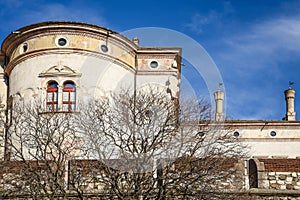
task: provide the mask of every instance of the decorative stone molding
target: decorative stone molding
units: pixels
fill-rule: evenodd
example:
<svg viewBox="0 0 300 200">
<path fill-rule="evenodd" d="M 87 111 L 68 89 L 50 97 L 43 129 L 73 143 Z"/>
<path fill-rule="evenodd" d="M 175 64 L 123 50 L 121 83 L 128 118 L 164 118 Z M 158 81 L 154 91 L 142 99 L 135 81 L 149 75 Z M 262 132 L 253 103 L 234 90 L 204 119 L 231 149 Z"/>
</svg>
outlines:
<svg viewBox="0 0 300 200">
<path fill-rule="evenodd" d="M 65 66 L 64 66 L 59 63 L 57 66 L 50 67 L 49 69 L 44 72 L 39 74 L 39 77 L 55 77 L 59 76 L 70 77 L 80 77 L 81 75 L 81 73 L 77 73 L 69 67 Z"/>
</svg>

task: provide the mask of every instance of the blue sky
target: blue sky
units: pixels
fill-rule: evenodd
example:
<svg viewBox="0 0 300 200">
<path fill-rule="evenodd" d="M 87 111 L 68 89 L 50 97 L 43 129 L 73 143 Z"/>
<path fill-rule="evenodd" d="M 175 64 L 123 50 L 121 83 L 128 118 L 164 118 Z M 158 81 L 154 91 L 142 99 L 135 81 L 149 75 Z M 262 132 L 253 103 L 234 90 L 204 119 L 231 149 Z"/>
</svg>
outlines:
<svg viewBox="0 0 300 200">
<path fill-rule="evenodd" d="M 226 1 L 216 0 L 193 0 L 177 1 L 171 0 L 131 1 L 73 0 L 63 1 L 29 0 L 25 1 L 17 0 L 0 0 L 0 39 L 1 43 L 10 32 L 24 26 L 34 23 L 52 20 L 66 20 L 90 23 L 109 28 L 119 32 L 142 27 L 157 27 L 166 28 L 178 31 L 192 38 L 203 46 L 215 63 L 221 73 L 225 85 L 227 102 L 226 106 L 227 114 L 231 119 L 263 119 L 280 120 L 285 115 L 285 104 L 283 92 L 288 86 L 289 81 L 296 82 L 293 87 L 296 91 L 296 111 L 300 117 L 300 0 L 231 0 Z M 195 75 L 191 66 L 187 65 L 183 70 L 183 77 L 192 85 L 193 89 L 207 95 L 205 84 L 199 75 Z"/>
</svg>

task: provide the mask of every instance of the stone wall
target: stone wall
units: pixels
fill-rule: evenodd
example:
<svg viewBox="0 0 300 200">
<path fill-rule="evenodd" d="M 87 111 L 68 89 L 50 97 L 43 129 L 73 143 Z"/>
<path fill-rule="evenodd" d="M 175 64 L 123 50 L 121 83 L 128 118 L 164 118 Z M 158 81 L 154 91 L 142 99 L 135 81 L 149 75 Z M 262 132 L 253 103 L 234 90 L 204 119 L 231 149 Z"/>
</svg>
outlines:
<svg viewBox="0 0 300 200">
<path fill-rule="evenodd" d="M 251 188 L 248 190 L 242 188 L 246 179 L 241 180 L 242 182 L 237 181 L 238 175 L 236 172 L 241 172 L 240 176 L 243 175 L 243 166 L 239 163 L 232 162 L 224 164 L 223 168 L 228 170 L 232 168 L 237 169 L 232 171 L 232 176 L 227 177 L 227 180 L 221 180 L 216 186 L 220 189 L 219 192 L 230 192 L 234 194 L 236 193 L 239 198 L 237 199 L 254 200 L 258 200 L 262 199 L 267 200 L 271 199 L 284 200 L 300 200 L 300 159 L 255 159 L 257 167 L 258 179 L 258 188 Z M 78 185 L 80 189 L 90 192 L 94 192 L 97 194 L 105 195 L 107 190 L 102 183 L 98 181 L 104 178 L 102 171 L 105 165 L 101 162 L 93 160 L 78 160 L 76 161 L 70 161 L 68 165 L 68 178 L 66 179 L 68 183 L 68 188 L 72 191 L 72 186 L 74 186 L 72 180 L 76 180 L 77 175 L 82 178 L 80 186 Z M 26 166 L 21 165 L 19 161 L 11 161 L 9 162 L 0 162 L 0 195 L 2 190 L 3 191 L 18 189 L 24 180 L 19 178 L 24 174 Z M 35 171 L 38 170 L 42 170 L 46 167 L 43 162 L 36 163 L 32 161 L 26 164 L 33 166 L 31 170 Z M 110 164 L 114 164 L 115 160 L 110 160 Z M 174 168 L 176 171 L 176 164 Z"/>
<path fill-rule="evenodd" d="M 300 159 L 259 159 L 258 167 L 259 183 L 259 188 L 267 189 L 284 190 L 300 190 Z"/>
<path fill-rule="evenodd" d="M 300 173 L 292 172 L 267 172 L 266 175 L 266 180 L 264 180 L 265 185 L 264 183 L 265 188 L 274 189 L 281 189 L 296 190 L 300 190 Z"/>
</svg>

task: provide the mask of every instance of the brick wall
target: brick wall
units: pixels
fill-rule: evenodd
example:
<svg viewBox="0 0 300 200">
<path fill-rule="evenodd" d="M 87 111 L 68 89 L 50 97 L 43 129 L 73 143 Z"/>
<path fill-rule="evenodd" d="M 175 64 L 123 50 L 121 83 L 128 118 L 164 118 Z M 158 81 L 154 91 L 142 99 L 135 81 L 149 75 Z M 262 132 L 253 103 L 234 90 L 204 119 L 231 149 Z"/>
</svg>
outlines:
<svg viewBox="0 0 300 200">
<path fill-rule="evenodd" d="M 270 172 L 300 172 L 300 159 L 259 159 L 259 162 L 263 162 L 264 163 L 265 171 Z"/>
</svg>

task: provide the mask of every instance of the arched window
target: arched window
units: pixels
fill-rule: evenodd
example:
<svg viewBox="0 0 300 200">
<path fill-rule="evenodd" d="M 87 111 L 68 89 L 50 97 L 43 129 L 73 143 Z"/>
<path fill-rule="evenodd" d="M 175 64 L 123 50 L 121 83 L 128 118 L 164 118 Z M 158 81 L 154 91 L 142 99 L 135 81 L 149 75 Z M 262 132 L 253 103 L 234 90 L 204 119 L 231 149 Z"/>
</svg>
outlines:
<svg viewBox="0 0 300 200">
<path fill-rule="evenodd" d="M 48 111 L 53 112 L 57 111 L 58 107 L 58 86 L 57 82 L 53 81 L 52 81 L 48 83 L 47 88 L 47 107 Z"/>
<path fill-rule="evenodd" d="M 63 85 L 63 111 L 72 112 L 70 111 L 75 111 L 76 105 L 76 89 L 75 84 L 71 81 L 66 81 Z"/>
<path fill-rule="evenodd" d="M 250 188 L 258 188 L 258 177 L 257 166 L 254 160 L 252 159 L 250 159 L 249 162 L 249 184 Z"/>
</svg>

